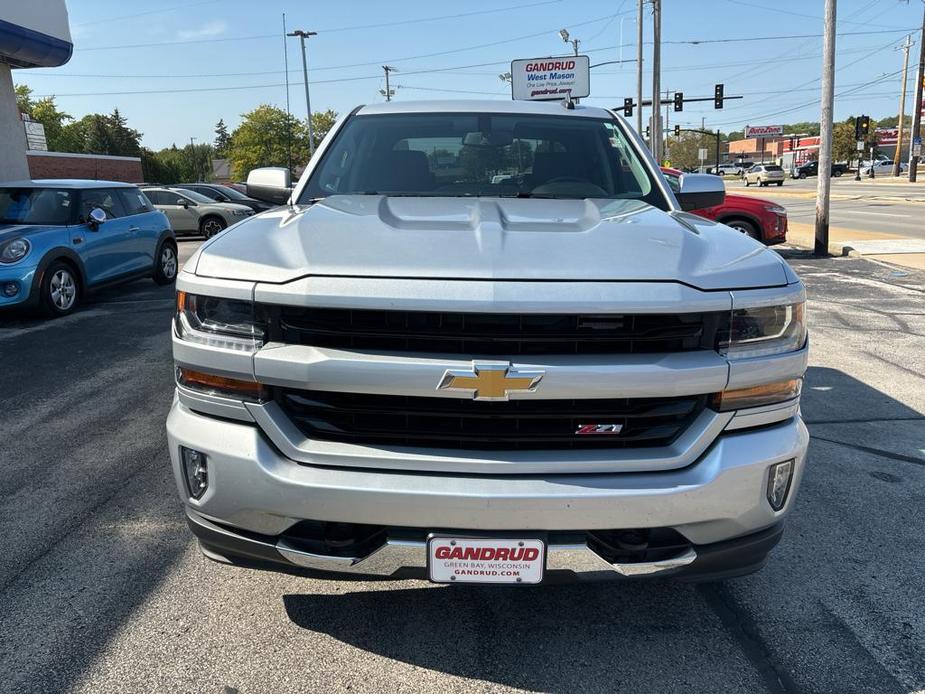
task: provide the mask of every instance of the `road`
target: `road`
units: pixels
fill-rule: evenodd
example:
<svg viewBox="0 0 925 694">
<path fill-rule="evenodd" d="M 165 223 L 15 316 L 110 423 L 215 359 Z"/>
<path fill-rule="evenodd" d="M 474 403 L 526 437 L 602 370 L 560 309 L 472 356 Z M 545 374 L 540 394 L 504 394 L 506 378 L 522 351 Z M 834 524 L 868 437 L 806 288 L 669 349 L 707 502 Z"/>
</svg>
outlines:
<svg viewBox="0 0 925 694">
<path fill-rule="evenodd" d="M 925 184 L 855 182 L 846 176 L 832 179 L 832 196 L 830 222 L 831 226 L 864 231 L 873 231 L 911 238 L 925 239 Z M 745 194 L 771 200 L 785 207 L 790 221 L 813 224 L 815 220 L 815 195 L 817 178 L 799 180 L 787 179 L 782 187 L 772 186 L 766 188 L 746 187 L 739 181 L 726 177 L 727 192 Z"/>
<path fill-rule="evenodd" d="M 858 258 L 815 259 L 793 254 L 791 262 L 809 285 L 812 354 L 803 407 L 814 437 L 803 488 L 784 539 L 763 572 L 736 581 L 696 586 L 666 582 L 506 588 L 437 587 L 424 582 L 372 581 L 351 583 L 247 570 L 212 563 L 200 556 L 186 528 L 167 460 L 164 421 L 173 394 L 169 326 L 173 302 L 172 291 L 146 280 L 106 292 L 73 317 L 52 322 L 0 321 L 0 471 L 0 692 L 201 692 L 404 691 L 481 692 L 491 691 L 834 692 L 904 693 L 925 690 L 925 577 L 922 560 L 925 549 L 925 273 L 900 273 Z"/>
</svg>

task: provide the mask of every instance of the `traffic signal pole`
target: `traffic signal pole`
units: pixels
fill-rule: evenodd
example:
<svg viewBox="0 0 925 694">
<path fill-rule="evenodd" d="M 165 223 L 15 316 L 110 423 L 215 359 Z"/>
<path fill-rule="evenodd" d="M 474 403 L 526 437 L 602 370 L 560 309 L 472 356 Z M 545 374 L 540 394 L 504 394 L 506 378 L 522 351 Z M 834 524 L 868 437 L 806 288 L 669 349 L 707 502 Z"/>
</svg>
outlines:
<svg viewBox="0 0 925 694">
<path fill-rule="evenodd" d="M 831 167 L 833 128 L 834 76 L 835 66 L 835 52 L 836 0 L 825 0 L 822 85 L 820 125 L 820 145 L 819 149 L 815 233 L 814 256 L 828 256 Z"/>
</svg>

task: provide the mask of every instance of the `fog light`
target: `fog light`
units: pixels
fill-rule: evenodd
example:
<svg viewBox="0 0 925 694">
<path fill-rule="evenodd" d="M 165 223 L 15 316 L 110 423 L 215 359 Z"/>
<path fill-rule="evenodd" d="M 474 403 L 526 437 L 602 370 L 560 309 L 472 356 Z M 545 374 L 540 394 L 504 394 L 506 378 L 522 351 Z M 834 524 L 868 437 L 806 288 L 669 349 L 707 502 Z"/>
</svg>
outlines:
<svg viewBox="0 0 925 694">
<path fill-rule="evenodd" d="M 776 511 L 780 511 L 783 507 L 786 501 L 791 483 L 794 463 L 793 459 L 773 465 L 769 469 L 769 475 L 767 489 L 767 499 L 772 508 Z"/>
<path fill-rule="evenodd" d="M 188 493 L 193 499 L 199 499 L 207 489 L 208 481 L 207 457 L 204 453 L 184 447 L 180 447 L 181 460 L 184 470 Z"/>
<path fill-rule="evenodd" d="M 15 282 L 8 282 L 3 285 L 2 292 L 5 297 L 10 298 L 16 296 L 19 290 L 18 284 Z"/>
</svg>

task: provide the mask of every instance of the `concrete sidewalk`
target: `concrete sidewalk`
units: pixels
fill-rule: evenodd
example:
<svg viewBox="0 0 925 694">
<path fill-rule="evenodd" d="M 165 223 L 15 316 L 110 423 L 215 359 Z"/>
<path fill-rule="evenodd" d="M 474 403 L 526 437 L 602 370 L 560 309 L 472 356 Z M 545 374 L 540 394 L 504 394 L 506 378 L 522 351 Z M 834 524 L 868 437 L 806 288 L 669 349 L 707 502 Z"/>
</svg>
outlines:
<svg viewBox="0 0 925 694">
<path fill-rule="evenodd" d="M 899 237 L 895 235 L 865 230 L 858 230 L 829 226 L 829 254 L 836 256 L 862 256 L 875 260 L 918 269 L 925 270 L 925 241 Z M 815 231 L 813 225 L 791 221 L 788 225 L 787 243 L 804 248 L 813 249 L 815 244 Z"/>
</svg>

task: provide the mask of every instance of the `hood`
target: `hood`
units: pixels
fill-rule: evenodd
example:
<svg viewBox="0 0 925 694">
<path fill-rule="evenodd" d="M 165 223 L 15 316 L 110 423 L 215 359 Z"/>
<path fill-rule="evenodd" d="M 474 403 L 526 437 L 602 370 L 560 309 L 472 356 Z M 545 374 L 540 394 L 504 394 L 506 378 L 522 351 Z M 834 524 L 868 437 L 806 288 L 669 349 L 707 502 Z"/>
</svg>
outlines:
<svg viewBox="0 0 925 694">
<path fill-rule="evenodd" d="M 204 247 L 195 270 L 198 275 L 279 284 L 308 275 L 438 279 L 632 281 L 678 281 L 704 290 L 786 285 L 787 279 L 781 258 L 745 236 L 708 220 L 681 212 L 667 213 L 635 200 L 570 200 L 362 196 L 332 196 L 312 205 L 266 212 L 231 228 Z"/>
<path fill-rule="evenodd" d="M 16 237 L 29 237 L 38 233 L 45 232 L 51 230 L 60 230 L 66 228 L 60 225 L 6 224 L 0 224 L 0 243 Z"/>
</svg>

